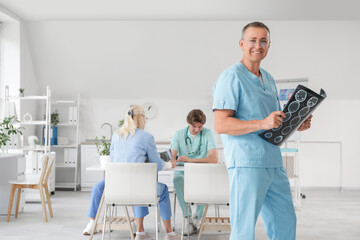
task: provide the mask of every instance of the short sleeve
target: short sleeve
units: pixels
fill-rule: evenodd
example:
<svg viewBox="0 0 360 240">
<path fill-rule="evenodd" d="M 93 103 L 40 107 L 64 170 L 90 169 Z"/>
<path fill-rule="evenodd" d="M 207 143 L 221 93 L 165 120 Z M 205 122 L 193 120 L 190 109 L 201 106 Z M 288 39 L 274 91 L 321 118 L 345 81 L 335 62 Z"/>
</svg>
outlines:
<svg viewBox="0 0 360 240">
<path fill-rule="evenodd" d="M 170 149 L 175 150 L 179 152 L 180 150 L 180 145 L 179 140 L 180 142 L 179 135 L 179 131 L 176 131 L 173 136 L 172 139 L 170 147 Z"/>
<path fill-rule="evenodd" d="M 207 150 L 216 149 L 217 147 L 216 141 L 213 133 L 210 129 L 207 132 Z"/>
<path fill-rule="evenodd" d="M 213 104 L 213 110 L 218 109 L 230 109 L 236 111 L 239 102 L 241 91 L 241 85 L 239 80 L 235 73 L 229 69 L 228 69 L 220 75 L 213 89 L 213 95 L 214 99 Z"/>
</svg>

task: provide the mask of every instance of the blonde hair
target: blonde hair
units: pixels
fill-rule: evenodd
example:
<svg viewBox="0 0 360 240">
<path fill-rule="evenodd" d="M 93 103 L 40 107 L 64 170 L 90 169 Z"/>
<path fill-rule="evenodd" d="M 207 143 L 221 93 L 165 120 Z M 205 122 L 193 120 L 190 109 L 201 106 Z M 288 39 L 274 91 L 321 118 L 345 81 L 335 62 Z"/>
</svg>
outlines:
<svg viewBox="0 0 360 240">
<path fill-rule="evenodd" d="M 144 127 L 141 120 L 142 117 L 145 117 L 145 113 L 143 107 L 142 107 L 138 105 L 130 105 L 129 109 L 126 111 L 125 116 L 124 123 L 122 127 L 121 126 L 117 132 L 117 133 L 120 138 L 122 135 L 125 141 L 129 134 L 132 136 L 134 135 L 137 128 L 139 128 L 143 129 Z"/>
</svg>

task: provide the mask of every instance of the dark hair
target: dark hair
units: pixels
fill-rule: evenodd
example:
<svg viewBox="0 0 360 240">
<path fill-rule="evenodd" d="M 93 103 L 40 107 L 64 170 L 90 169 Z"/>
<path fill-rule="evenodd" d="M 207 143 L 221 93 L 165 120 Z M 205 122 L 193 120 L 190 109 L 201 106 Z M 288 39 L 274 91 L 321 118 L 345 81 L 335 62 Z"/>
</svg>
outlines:
<svg viewBox="0 0 360 240">
<path fill-rule="evenodd" d="M 264 23 L 260 22 L 252 22 L 248 24 L 242 29 L 242 40 L 244 36 L 247 29 L 251 27 L 259 28 L 263 28 L 267 30 L 270 36 L 270 31 L 269 29 Z"/>
<path fill-rule="evenodd" d="M 194 109 L 188 113 L 187 118 L 187 123 L 192 125 L 193 124 L 196 122 L 198 122 L 202 124 L 205 124 L 206 120 L 206 117 L 204 113 L 199 109 Z"/>
</svg>

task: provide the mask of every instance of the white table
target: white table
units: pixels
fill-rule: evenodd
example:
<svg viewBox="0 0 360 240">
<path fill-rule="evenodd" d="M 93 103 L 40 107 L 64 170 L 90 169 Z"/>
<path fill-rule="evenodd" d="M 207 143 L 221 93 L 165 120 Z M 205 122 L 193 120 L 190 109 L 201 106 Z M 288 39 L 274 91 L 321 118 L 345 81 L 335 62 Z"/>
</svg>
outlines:
<svg viewBox="0 0 360 240">
<path fill-rule="evenodd" d="M 103 171 L 104 173 L 105 169 L 103 168 L 101 168 L 100 164 L 96 164 L 86 168 L 87 171 Z M 163 170 L 162 170 L 159 172 L 166 171 L 184 171 L 184 166 L 177 166 L 174 168 Z"/>
</svg>

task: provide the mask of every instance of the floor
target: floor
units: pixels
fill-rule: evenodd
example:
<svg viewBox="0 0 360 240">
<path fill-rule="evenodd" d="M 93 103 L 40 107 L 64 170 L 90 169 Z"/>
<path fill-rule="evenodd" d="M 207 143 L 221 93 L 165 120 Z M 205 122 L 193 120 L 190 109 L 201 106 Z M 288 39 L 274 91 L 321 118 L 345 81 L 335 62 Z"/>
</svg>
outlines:
<svg viewBox="0 0 360 240">
<path fill-rule="evenodd" d="M 36 203 L 26 204 L 24 210 L 16 220 L 13 216 L 8 224 L 6 221 L 6 216 L 0 214 L 0 240 L 42 240 L 55 239 L 84 240 L 89 238 L 80 234 L 88 221 L 86 214 L 89 203 L 90 192 L 57 191 L 52 198 L 53 209 L 55 217 L 45 224 L 42 217 L 41 205 Z M 360 240 L 360 191 L 347 191 L 343 192 L 333 191 L 310 191 L 309 189 L 306 193 L 306 199 L 302 200 L 302 209 L 296 212 L 298 217 L 297 234 L 297 240 Z M 151 211 L 150 215 L 145 218 L 145 229 L 154 237 L 155 229 L 154 223 L 155 219 L 154 211 Z M 201 239 L 212 240 L 216 240 L 229 239 L 229 234 L 225 233 L 215 233 L 205 232 Z M 267 240 L 267 237 L 260 217 L 256 227 L 256 240 Z M 124 231 L 114 231 L 111 235 L 112 239 L 129 239 L 128 233 Z M 181 215 L 179 206 L 178 205 L 176 217 L 176 232 L 181 232 Z M 228 216 L 228 207 L 221 207 L 221 216 Z M 93 239 L 101 239 L 101 235 L 97 233 Z M 197 239 L 197 235 L 192 235 L 191 240 Z M 210 214 L 214 214 L 214 210 L 210 208 Z M 164 239 L 163 233 L 159 239 Z"/>
</svg>

